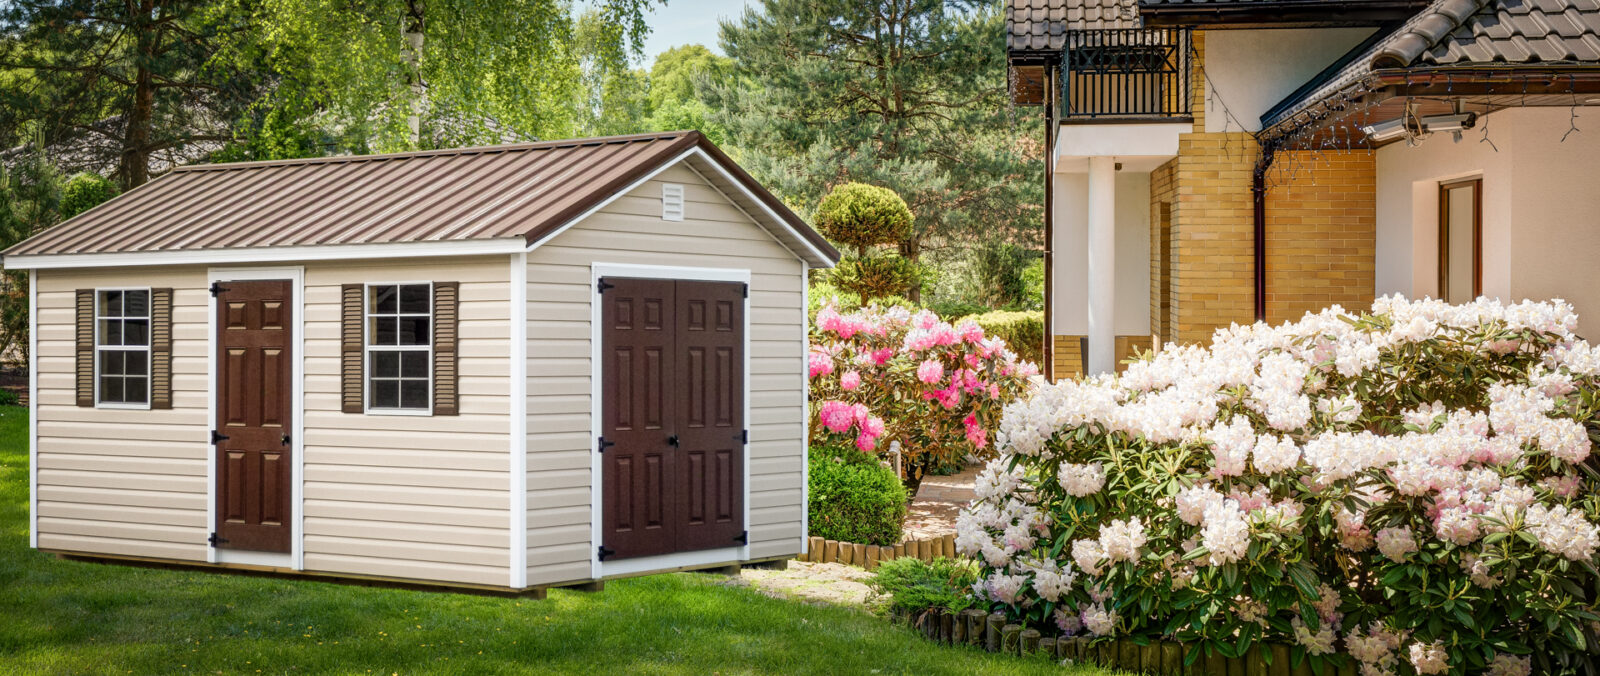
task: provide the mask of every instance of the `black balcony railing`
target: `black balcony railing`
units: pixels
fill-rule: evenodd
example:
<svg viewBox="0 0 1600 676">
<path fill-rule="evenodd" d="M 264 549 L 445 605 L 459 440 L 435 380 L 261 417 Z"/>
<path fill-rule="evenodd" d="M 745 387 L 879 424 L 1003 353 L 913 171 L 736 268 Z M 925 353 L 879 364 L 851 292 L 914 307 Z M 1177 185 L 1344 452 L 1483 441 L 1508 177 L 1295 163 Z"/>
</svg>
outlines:
<svg viewBox="0 0 1600 676">
<path fill-rule="evenodd" d="M 1191 28 L 1147 28 L 1140 29 L 1074 30 L 1067 33 L 1067 45 L 1063 55 L 1061 86 L 1062 114 L 1064 119 L 1155 118 L 1189 117 L 1191 113 Z"/>
</svg>

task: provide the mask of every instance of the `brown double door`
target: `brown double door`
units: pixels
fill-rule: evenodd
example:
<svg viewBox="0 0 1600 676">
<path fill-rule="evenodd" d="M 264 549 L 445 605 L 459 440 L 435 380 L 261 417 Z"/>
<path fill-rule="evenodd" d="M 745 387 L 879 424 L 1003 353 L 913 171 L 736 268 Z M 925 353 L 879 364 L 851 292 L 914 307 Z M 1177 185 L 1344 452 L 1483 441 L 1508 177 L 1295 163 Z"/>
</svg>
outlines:
<svg viewBox="0 0 1600 676">
<path fill-rule="evenodd" d="M 216 458 L 216 521 L 213 545 L 221 548 L 273 552 L 291 551 L 291 452 L 292 364 L 291 341 L 292 283 L 287 280 L 221 282 L 216 288 L 217 367 L 216 428 L 213 432 Z"/>
<path fill-rule="evenodd" d="M 737 546 L 745 540 L 743 459 L 746 436 L 744 414 L 744 284 L 736 283 L 627 278 L 600 279 L 602 310 L 602 425 L 600 443 L 602 460 L 602 560 L 608 560 Z"/>
</svg>

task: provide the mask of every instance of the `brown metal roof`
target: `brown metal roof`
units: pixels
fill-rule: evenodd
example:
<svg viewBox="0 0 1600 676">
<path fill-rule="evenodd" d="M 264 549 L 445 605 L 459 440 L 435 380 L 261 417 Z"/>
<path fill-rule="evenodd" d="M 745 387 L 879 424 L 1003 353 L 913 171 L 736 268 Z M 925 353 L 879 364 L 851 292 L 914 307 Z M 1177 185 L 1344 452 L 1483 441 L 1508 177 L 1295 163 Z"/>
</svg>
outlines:
<svg viewBox="0 0 1600 676">
<path fill-rule="evenodd" d="M 787 230 L 778 239 L 801 238 L 831 264 L 839 258 L 836 250 L 697 131 L 687 131 L 391 154 L 186 166 L 9 248 L 5 256 L 142 252 L 522 238 L 534 243 L 684 152 L 697 148 L 735 180 L 706 176 L 733 199 L 767 227 Z"/>
</svg>

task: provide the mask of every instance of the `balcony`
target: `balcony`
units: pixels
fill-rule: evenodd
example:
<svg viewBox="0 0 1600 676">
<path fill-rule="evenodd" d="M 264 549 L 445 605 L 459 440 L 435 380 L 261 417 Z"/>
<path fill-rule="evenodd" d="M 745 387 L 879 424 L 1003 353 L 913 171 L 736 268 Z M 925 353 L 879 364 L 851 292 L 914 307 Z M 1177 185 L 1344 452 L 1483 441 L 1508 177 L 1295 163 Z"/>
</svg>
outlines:
<svg viewBox="0 0 1600 676">
<path fill-rule="evenodd" d="M 1061 68 L 1061 122 L 1168 121 L 1191 118 L 1191 98 L 1192 30 L 1185 28 L 1144 28 L 1136 29 L 1068 30 Z"/>
</svg>

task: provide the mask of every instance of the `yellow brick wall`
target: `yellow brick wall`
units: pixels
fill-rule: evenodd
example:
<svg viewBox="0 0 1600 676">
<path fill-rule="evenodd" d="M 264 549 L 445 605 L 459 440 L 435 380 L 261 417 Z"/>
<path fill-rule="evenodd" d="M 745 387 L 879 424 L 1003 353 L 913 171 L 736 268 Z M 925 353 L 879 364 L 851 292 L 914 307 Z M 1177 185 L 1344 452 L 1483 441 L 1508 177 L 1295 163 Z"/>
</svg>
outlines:
<svg viewBox="0 0 1600 676">
<path fill-rule="evenodd" d="M 1081 377 L 1083 373 L 1082 335 L 1055 335 L 1054 340 L 1054 376 L 1056 380 Z M 1150 349 L 1151 343 L 1151 336 L 1117 336 L 1114 351 L 1117 372 L 1125 370 L 1124 361 Z"/>
<path fill-rule="evenodd" d="M 1175 179 L 1177 162 L 1174 158 L 1151 173 L 1151 189 L 1150 304 L 1151 319 L 1150 326 L 1154 343 L 1159 345 L 1172 339 L 1171 267 L 1165 259 L 1175 256 L 1175 252 L 1169 250 L 1167 256 L 1163 256 L 1162 247 L 1163 239 L 1170 239 L 1177 193 Z M 1168 312 L 1162 311 L 1164 304 Z"/>
<path fill-rule="evenodd" d="M 1266 231 L 1266 320 L 1272 324 L 1295 320 L 1308 311 L 1318 311 L 1334 303 L 1358 310 L 1371 304 L 1375 289 L 1375 157 L 1366 151 L 1279 152 L 1267 176 Z"/>
</svg>

